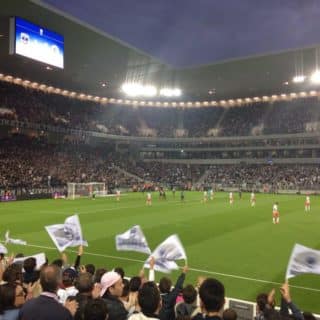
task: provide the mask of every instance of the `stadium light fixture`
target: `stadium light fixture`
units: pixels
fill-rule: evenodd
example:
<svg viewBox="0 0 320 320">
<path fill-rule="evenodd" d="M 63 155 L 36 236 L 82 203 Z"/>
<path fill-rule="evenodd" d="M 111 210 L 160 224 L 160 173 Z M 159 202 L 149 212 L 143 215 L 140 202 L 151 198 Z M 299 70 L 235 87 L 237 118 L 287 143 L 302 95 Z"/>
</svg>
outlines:
<svg viewBox="0 0 320 320">
<path fill-rule="evenodd" d="M 174 89 L 173 90 L 173 95 L 177 97 L 181 96 L 182 94 L 182 93 L 181 89 L 177 88 L 176 88 Z"/>
<path fill-rule="evenodd" d="M 140 95 L 141 95 L 142 91 L 142 85 L 135 83 L 124 83 L 121 88 L 123 92 L 129 96 L 133 96 L 134 97 Z"/>
<path fill-rule="evenodd" d="M 312 83 L 319 84 L 320 82 L 320 71 L 318 70 L 317 70 L 311 75 L 311 79 Z"/>
<path fill-rule="evenodd" d="M 124 83 L 121 88 L 121 89 L 126 95 L 134 97 L 139 96 L 143 96 L 152 97 L 156 95 L 157 93 L 157 88 L 151 85 L 147 85 L 143 86 L 142 84 L 136 83 Z"/>
<path fill-rule="evenodd" d="M 168 88 L 162 88 L 160 91 L 160 95 L 167 97 L 171 97 L 173 95 L 171 90 Z"/>
<path fill-rule="evenodd" d="M 144 87 L 143 90 L 143 95 L 148 97 L 152 97 L 156 95 L 157 94 L 157 90 L 156 87 L 155 87 L 151 85 L 148 85 Z"/>
<path fill-rule="evenodd" d="M 167 97 L 177 97 L 181 96 L 182 93 L 181 89 L 177 88 L 172 89 L 170 88 L 162 88 L 160 91 L 160 95 Z"/>
<path fill-rule="evenodd" d="M 302 83 L 304 82 L 306 77 L 303 75 L 298 75 L 294 77 L 293 78 L 293 82 L 296 83 Z"/>
</svg>

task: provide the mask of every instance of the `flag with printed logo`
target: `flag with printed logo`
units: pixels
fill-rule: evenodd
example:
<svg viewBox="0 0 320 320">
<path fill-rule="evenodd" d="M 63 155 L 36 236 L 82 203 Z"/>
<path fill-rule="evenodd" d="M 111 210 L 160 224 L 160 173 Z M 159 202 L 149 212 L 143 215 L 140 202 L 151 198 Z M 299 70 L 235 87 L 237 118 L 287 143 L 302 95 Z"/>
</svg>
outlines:
<svg viewBox="0 0 320 320">
<path fill-rule="evenodd" d="M 65 220 L 63 224 L 58 224 L 45 227 L 49 235 L 56 246 L 60 252 L 64 251 L 67 247 L 74 247 L 82 245 L 84 246 L 88 246 L 88 242 L 83 239 L 81 226 L 80 221 L 78 215 L 74 215 L 69 217 Z"/>
<path fill-rule="evenodd" d="M 134 251 L 148 254 L 152 253 L 149 247 L 146 239 L 140 226 L 136 225 L 131 228 L 122 234 L 116 235 L 115 239 L 116 245 L 116 249 L 119 251 Z"/>
<path fill-rule="evenodd" d="M 287 269 L 286 274 L 286 280 L 296 276 L 300 274 L 310 273 L 315 274 L 320 274 L 320 251 L 300 245 L 301 244 L 295 244 L 294 248 L 293 248 Z"/>
</svg>

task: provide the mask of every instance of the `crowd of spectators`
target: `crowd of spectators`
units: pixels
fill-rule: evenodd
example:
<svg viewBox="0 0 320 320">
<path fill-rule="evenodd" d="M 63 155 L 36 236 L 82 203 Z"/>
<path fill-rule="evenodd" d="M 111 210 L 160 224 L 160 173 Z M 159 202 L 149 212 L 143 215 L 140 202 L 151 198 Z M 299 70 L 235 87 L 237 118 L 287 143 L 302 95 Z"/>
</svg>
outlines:
<svg viewBox="0 0 320 320">
<path fill-rule="evenodd" d="M 63 128 L 78 129 L 119 135 L 173 137 L 177 136 L 188 137 L 203 137 L 212 135 L 219 136 L 236 136 L 264 134 L 298 133 L 320 129 L 319 121 L 320 117 L 318 98 L 301 98 L 290 101 L 261 102 L 239 107 L 226 108 L 220 107 L 183 109 L 179 108 L 166 108 L 136 107 L 117 105 L 111 105 L 105 106 L 92 101 L 83 101 L 55 94 L 51 94 L 0 81 L 0 118 L 16 120 L 29 123 L 40 123 L 44 125 L 51 125 Z"/>
<path fill-rule="evenodd" d="M 127 175 L 122 171 L 118 171 L 116 165 L 118 162 L 111 157 L 110 153 L 105 152 L 103 148 L 96 148 L 88 146 L 67 144 L 49 144 L 38 139 L 30 139 L 23 136 L 18 136 L 15 138 L 5 139 L 1 140 L 0 149 L 0 188 L 5 189 L 22 189 L 29 190 L 48 187 L 52 188 L 59 187 L 66 187 L 68 182 L 80 183 L 87 182 L 104 182 L 111 190 L 119 186 L 129 186 L 139 182 L 139 179 Z"/>
<path fill-rule="evenodd" d="M 195 164 L 173 164 L 162 162 L 153 162 L 135 161 L 126 155 L 122 156 L 112 150 L 107 150 L 102 146 L 79 145 L 70 143 L 50 144 L 45 139 L 31 138 L 21 135 L 1 140 L 0 149 L 0 190 L 12 190 L 21 189 L 27 191 L 44 188 L 66 188 L 68 182 L 78 183 L 93 182 L 103 182 L 110 191 L 116 188 L 133 188 L 138 191 L 146 183 L 151 183 L 156 186 L 160 186 L 191 189 L 214 185 L 222 187 L 241 187 L 248 190 L 253 189 L 261 189 L 267 186 L 269 190 L 289 189 L 302 190 L 314 190 L 320 188 L 320 168 L 316 165 L 278 165 L 274 164 L 254 165 L 222 165 L 210 166 Z"/>
<path fill-rule="evenodd" d="M 227 187 L 240 187 L 247 190 L 254 189 L 259 190 L 265 187 L 269 190 L 311 190 L 319 189 L 320 185 L 320 168 L 316 165 L 298 165 L 284 166 L 268 164 L 264 165 L 229 166 L 210 166 L 207 171 L 203 184 L 206 185 L 219 185 Z"/>
<path fill-rule="evenodd" d="M 158 285 L 155 281 L 155 260 L 151 258 L 148 279 L 143 269 L 137 275 L 130 278 L 125 277 L 125 270 L 121 267 L 105 266 L 99 269 L 93 264 L 81 265 L 81 257 L 83 253 L 83 249 L 80 245 L 75 263 L 70 265 L 65 254 L 50 263 L 48 261 L 37 269 L 36 259 L 32 257 L 27 258 L 21 263 L 14 262 L 13 256 L 7 257 L 0 252 L 0 320 L 72 320 L 146 320 L 150 319 L 171 320 L 236 320 L 238 316 L 236 310 L 225 308 L 225 288 L 222 282 L 217 279 L 204 277 L 200 275 L 196 284 L 185 284 L 189 267 L 184 266 L 174 286 L 170 277 L 164 276 L 160 280 Z M 312 320 L 316 319 L 310 312 L 302 313 L 292 299 L 287 281 L 279 289 L 281 296 L 280 310 L 275 310 L 275 288 L 268 293 L 261 293 L 257 295 L 257 309 L 256 320 Z"/>
</svg>

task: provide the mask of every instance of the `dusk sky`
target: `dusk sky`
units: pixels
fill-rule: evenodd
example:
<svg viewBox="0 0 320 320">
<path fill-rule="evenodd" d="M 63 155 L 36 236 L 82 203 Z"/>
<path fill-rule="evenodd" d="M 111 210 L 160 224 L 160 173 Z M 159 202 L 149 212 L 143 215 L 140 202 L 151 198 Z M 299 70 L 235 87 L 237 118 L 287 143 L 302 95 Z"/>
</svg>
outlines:
<svg viewBox="0 0 320 320">
<path fill-rule="evenodd" d="M 320 0 L 314 0 L 89 0 L 44 0 L 42 1 L 97 28 L 165 62 L 175 66 L 189 66 L 213 63 L 225 60 L 282 51 L 289 49 L 306 47 L 320 44 Z"/>
</svg>

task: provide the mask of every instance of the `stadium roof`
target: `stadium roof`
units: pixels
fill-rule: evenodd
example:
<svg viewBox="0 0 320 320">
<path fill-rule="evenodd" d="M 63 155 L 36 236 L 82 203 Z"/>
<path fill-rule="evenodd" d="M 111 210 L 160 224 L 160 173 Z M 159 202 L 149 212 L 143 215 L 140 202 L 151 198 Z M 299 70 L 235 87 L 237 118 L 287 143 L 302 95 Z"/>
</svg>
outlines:
<svg viewBox="0 0 320 320">
<path fill-rule="evenodd" d="M 119 90 L 123 82 L 140 80 L 146 83 L 152 83 L 158 86 L 171 86 L 180 87 L 184 94 L 181 99 L 205 100 L 250 97 L 304 90 L 316 87 L 308 82 L 301 84 L 295 84 L 291 81 L 293 76 L 302 73 L 308 76 L 315 70 L 319 55 L 319 47 L 314 47 L 301 49 L 226 61 L 213 64 L 186 68 L 175 68 L 127 44 L 88 24 L 35 0 L 31 1 L 3 0 L 0 15 L 0 72 L 5 73 L 62 88 L 101 96 L 118 98 L 124 96 Z M 9 55 L 9 16 L 19 16 L 64 35 L 65 43 L 65 66 L 64 70 L 53 68 L 48 70 L 46 65 L 18 56 Z M 227 43 L 233 40 L 227 39 Z"/>
</svg>

